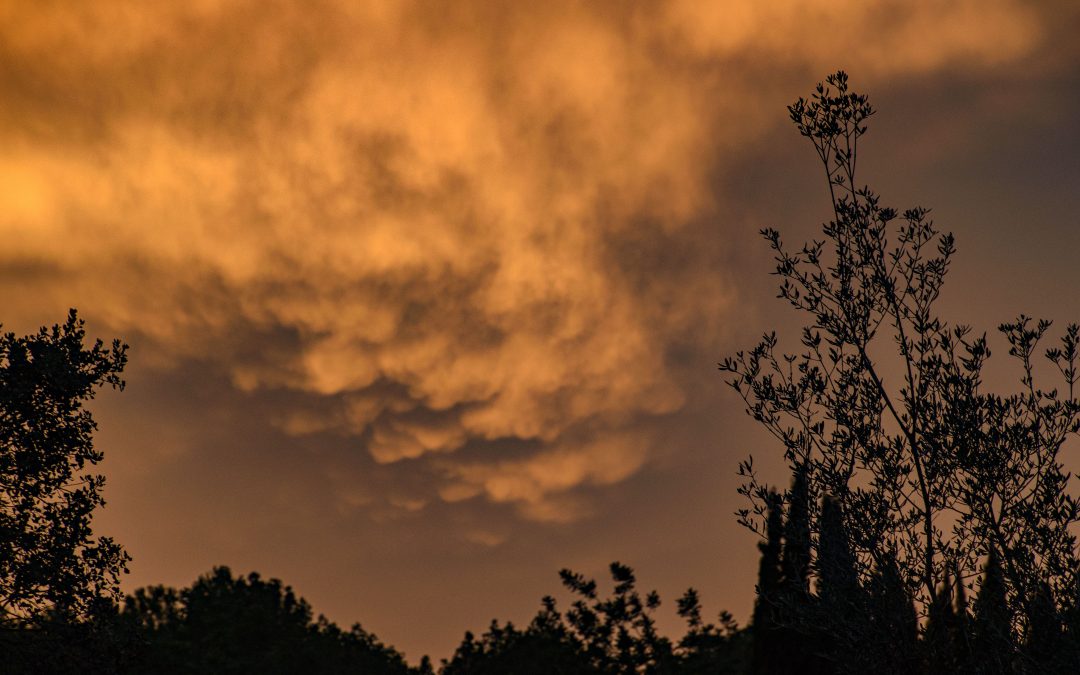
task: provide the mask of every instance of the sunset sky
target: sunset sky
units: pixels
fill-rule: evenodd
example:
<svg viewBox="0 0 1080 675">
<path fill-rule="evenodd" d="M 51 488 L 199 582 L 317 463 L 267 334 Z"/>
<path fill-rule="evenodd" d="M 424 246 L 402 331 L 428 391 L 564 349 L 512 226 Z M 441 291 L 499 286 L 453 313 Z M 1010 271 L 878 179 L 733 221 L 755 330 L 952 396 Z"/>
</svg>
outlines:
<svg viewBox="0 0 1080 675">
<path fill-rule="evenodd" d="M 643 586 L 661 591 L 663 627 L 677 631 L 673 600 L 689 585 L 700 589 L 709 616 L 728 608 L 743 622 L 750 614 L 756 569 L 755 537 L 735 524 L 737 462 L 752 452 L 768 480 L 787 483 L 778 447 L 748 419 L 715 364 L 774 327 L 796 345 L 795 318 L 776 298 L 769 251 L 756 232 L 772 225 L 794 243 L 813 236 L 829 210 L 814 150 L 791 126 L 784 106 L 840 67 L 878 111 L 860 148 L 860 172 L 890 206 L 930 206 L 940 228 L 955 232 L 959 250 L 941 305 L 945 318 L 988 331 L 1019 313 L 1080 321 L 1080 5 L 1073 0 L 763 0 L 635 2 L 285 2 L 206 0 L 149 3 L 0 1 L 0 323 L 23 334 L 79 308 L 92 335 L 131 344 L 127 391 L 104 393 L 95 404 L 108 505 L 95 519 L 97 533 L 115 536 L 134 557 L 124 589 L 158 583 L 185 586 L 216 563 L 283 579 L 339 625 L 358 621 L 409 657 L 448 657 L 466 629 L 481 632 L 493 617 L 527 623 L 565 566 L 598 577 L 614 559 L 635 567 Z"/>
</svg>

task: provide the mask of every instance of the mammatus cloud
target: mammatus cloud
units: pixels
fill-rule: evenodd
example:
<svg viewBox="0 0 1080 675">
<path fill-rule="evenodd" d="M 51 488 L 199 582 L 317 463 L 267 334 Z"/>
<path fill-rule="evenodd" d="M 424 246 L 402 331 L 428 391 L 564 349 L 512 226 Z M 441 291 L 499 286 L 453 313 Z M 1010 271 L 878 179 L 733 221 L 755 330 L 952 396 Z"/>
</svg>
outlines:
<svg viewBox="0 0 1080 675">
<path fill-rule="evenodd" d="M 440 491 L 440 496 L 446 501 L 455 501 L 483 494 L 492 501 L 518 503 L 527 517 L 543 521 L 561 521 L 572 520 L 588 511 L 586 505 L 569 497 L 551 498 L 581 484 L 606 485 L 621 481 L 639 470 L 645 464 L 651 440 L 641 436 L 614 432 L 602 438 L 583 443 L 561 443 L 523 459 L 501 460 L 495 463 L 473 464 L 454 463 L 448 466 L 448 473 L 455 478 Z"/>
<path fill-rule="evenodd" d="M 527 518 L 564 522 L 589 511 L 574 488 L 623 481 L 650 461 L 649 420 L 679 411 L 688 394 L 670 354 L 674 345 L 688 345 L 706 364 L 735 296 L 716 249 L 688 240 L 691 225 L 715 212 L 713 181 L 727 151 L 771 126 L 758 113 L 771 99 L 759 70 L 796 67 L 819 75 L 839 63 L 863 67 L 866 77 L 996 65 L 1023 56 L 1039 40 L 1040 19 L 1022 2 L 845 3 L 746 2 L 673 2 L 629 8 L 624 4 L 374 3 L 378 8 L 335 2 L 271 5 L 254 2 L 203 2 L 151 7 L 99 1 L 77 7 L 0 2 L 0 188 L 2 200 L 0 267 L 4 308 L 27 321 L 48 321 L 72 303 L 119 332 L 140 337 L 140 356 L 166 368 L 200 358 L 227 370 L 234 386 L 254 393 L 287 390 L 304 399 L 270 421 L 290 434 L 347 433 L 380 465 L 421 460 L 438 476 L 435 494 L 389 500 L 410 513 L 434 498 L 452 502 L 475 497 L 516 505 Z M 527 449 L 506 454 L 484 450 L 511 442 Z M 495 546 L 499 535 L 477 531 L 473 540 Z"/>
</svg>

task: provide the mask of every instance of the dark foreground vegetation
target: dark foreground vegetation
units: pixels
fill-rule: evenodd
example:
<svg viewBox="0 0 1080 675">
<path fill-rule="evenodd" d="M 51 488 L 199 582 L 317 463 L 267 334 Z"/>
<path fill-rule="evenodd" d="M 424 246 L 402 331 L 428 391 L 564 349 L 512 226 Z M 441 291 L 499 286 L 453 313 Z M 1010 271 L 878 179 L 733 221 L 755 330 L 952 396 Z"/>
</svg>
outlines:
<svg viewBox="0 0 1080 675">
<path fill-rule="evenodd" d="M 358 624 L 345 631 L 321 617 L 315 618 L 309 605 L 277 580 L 264 580 L 254 573 L 236 578 L 228 568 L 218 567 L 183 590 L 159 586 L 141 589 L 126 598 L 121 606 L 103 605 L 93 614 L 74 621 L 43 621 L 34 626 L 4 632 L 4 673 L 294 674 L 455 675 L 524 675 L 658 672 L 685 675 L 746 672 L 749 640 L 725 614 L 719 626 L 704 622 L 696 596 L 691 590 L 679 603 L 679 612 L 688 622 L 687 634 L 676 644 L 656 633 L 651 613 L 659 602 L 654 593 L 641 598 L 631 569 L 614 563 L 611 568 L 615 588 L 609 598 L 598 597 L 596 583 L 564 571 L 564 584 L 578 596 L 570 609 L 561 613 L 552 598 L 545 598 L 535 618 L 524 628 L 493 622 L 481 637 L 467 633 L 452 657 L 434 668 L 426 656 L 415 668 L 407 665 L 402 654 L 385 645 Z"/>
<path fill-rule="evenodd" d="M 283 583 L 218 567 L 183 590 L 152 586 L 123 597 L 117 583 L 131 558 L 110 538 L 92 538 L 90 520 L 105 481 L 90 470 L 102 459 L 91 443 L 95 424 L 82 405 L 104 386 L 123 388 L 126 345 L 86 345 L 83 325 L 73 311 L 65 323 L 29 336 L 0 335 L 0 673 L 327 673 L 475 675 L 780 673 L 1027 674 L 1080 673 L 1080 565 L 1075 534 L 1080 512 L 1062 456 L 1064 442 L 1080 432 L 1077 391 L 1080 328 L 1070 324 L 1051 348 L 1039 348 L 1052 324 L 1023 317 L 998 328 L 1021 372 L 1018 393 L 986 392 L 981 370 L 990 356 L 987 337 L 939 318 L 933 311 L 955 250 L 952 235 L 940 233 L 919 206 L 898 214 L 855 180 L 857 146 L 873 110 L 839 71 L 789 108 L 792 121 L 813 146 L 825 169 L 833 214 L 818 240 L 791 251 L 775 230 L 762 231 L 776 255 L 780 295 L 807 319 L 798 354 L 778 353 L 775 333 L 719 365 L 751 416 L 777 438 L 790 472 L 781 491 L 759 479 L 751 459 L 739 465 L 748 505 L 737 518 L 761 537 L 757 594 L 751 626 L 740 630 L 727 612 L 708 622 L 693 588 L 676 603 L 688 629 L 677 641 L 658 634 L 654 617 L 660 598 L 638 590 L 631 568 L 613 563 L 610 595 L 595 581 L 564 569 L 559 575 L 573 599 L 565 609 L 548 596 L 528 626 L 494 622 L 480 637 L 467 632 L 455 653 L 436 667 L 425 657 L 417 667 L 358 625 L 346 631 L 320 617 Z M 1057 383 L 1036 383 L 1040 351 Z"/>
</svg>

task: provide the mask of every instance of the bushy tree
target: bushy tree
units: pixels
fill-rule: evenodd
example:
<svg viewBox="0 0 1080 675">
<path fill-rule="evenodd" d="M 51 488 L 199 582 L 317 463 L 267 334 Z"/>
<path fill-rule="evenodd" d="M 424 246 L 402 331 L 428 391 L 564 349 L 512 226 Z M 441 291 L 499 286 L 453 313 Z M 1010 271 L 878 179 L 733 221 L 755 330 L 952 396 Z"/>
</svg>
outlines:
<svg viewBox="0 0 1080 675">
<path fill-rule="evenodd" d="M 657 632 L 653 613 L 661 602 L 654 591 L 641 596 L 636 587 L 637 581 L 632 568 L 615 562 L 609 566 L 614 586 L 611 596 L 603 597 L 596 581 L 565 569 L 559 573 L 564 585 L 576 597 L 567 610 L 562 613 L 551 596 L 543 598 L 541 610 L 525 630 L 496 622 L 479 638 L 468 632 L 451 659 L 443 662 L 442 675 L 528 675 L 546 673 L 613 675 L 721 675 L 747 672 L 749 665 L 749 642 L 729 613 L 721 612 L 718 624 L 704 621 L 698 594 L 692 587 L 677 602 L 677 612 L 687 622 L 687 632 L 679 641 L 673 642 Z"/>
<path fill-rule="evenodd" d="M 671 642 L 657 632 L 653 613 L 661 603 L 657 592 L 649 592 L 643 598 L 636 588 L 636 578 L 631 568 L 616 562 L 610 565 L 610 572 L 615 583 L 613 595 L 609 598 L 600 598 L 595 581 L 566 569 L 559 573 L 565 586 L 579 597 L 565 613 L 565 619 L 571 636 L 582 645 L 583 651 L 591 663 L 603 672 L 664 674 L 673 672 L 674 650 Z"/>
<path fill-rule="evenodd" d="M 135 635 L 138 643 L 126 661 L 125 672 L 170 674 L 227 673 L 370 673 L 374 675 L 407 675 L 411 672 L 401 655 L 356 624 L 346 632 L 321 616 L 314 618 L 309 604 L 277 579 L 265 580 L 255 573 L 235 578 L 227 567 L 219 567 L 198 579 L 190 588 L 179 590 L 161 586 L 139 589 L 126 599 L 120 619 Z"/>
<path fill-rule="evenodd" d="M 719 622 L 714 624 L 703 620 L 700 600 L 696 590 L 690 587 L 678 601 L 678 613 L 687 623 L 687 632 L 679 641 L 676 648 L 679 675 L 730 675 L 747 673 L 751 663 L 749 631 L 740 629 L 730 612 L 722 611 L 719 615 Z"/>
<path fill-rule="evenodd" d="M 115 340 L 108 349 L 99 341 L 86 347 L 84 323 L 72 309 L 65 323 L 21 338 L 10 332 L 0 336 L 0 619 L 6 624 L 29 625 L 46 618 L 80 617 L 100 598 L 118 596 L 117 583 L 129 559 L 120 546 L 106 536 L 94 540 L 91 525 L 93 511 L 104 504 L 102 493 L 105 478 L 90 471 L 104 456 L 93 444 L 94 420 L 84 406 L 104 385 L 122 389 L 127 346 Z"/>
<path fill-rule="evenodd" d="M 10 332 L 0 335 L 0 649 L 9 672 L 109 672 L 117 647 L 109 630 L 98 630 L 99 619 L 112 611 L 112 602 L 119 596 L 118 581 L 130 559 L 119 544 L 108 537 L 94 537 L 91 525 L 94 510 L 103 505 L 104 478 L 92 471 L 104 456 L 92 443 L 96 425 L 85 405 L 104 386 L 122 389 L 127 346 L 115 340 L 108 349 L 99 341 L 87 346 L 84 323 L 72 309 L 65 322 L 23 337 Z"/>
<path fill-rule="evenodd" d="M 923 207 L 899 212 L 883 205 L 875 192 L 856 181 L 858 146 L 873 112 L 866 96 L 849 91 L 847 74 L 839 71 L 820 84 L 809 100 L 801 98 L 788 108 L 792 121 L 813 146 L 825 170 L 832 211 L 820 238 L 792 251 L 773 228 L 761 231 L 775 253 L 780 295 L 806 318 L 798 354 L 781 353 L 775 333 L 766 334 L 757 346 L 720 364 L 751 415 L 779 440 L 791 471 L 804 471 L 811 506 L 829 495 L 843 510 L 858 577 L 865 584 L 878 561 L 893 556 L 904 587 L 921 615 L 926 616 L 950 570 L 961 579 L 976 576 L 980 559 L 993 549 L 1000 558 L 1005 601 L 1020 633 L 1032 632 L 1047 604 L 1040 595 L 1046 587 L 1055 599 L 1071 593 L 1077 568 L 1076 542 L 1072 528 L 1080 514 L 1059 456 L 1066 439 L 1080 431 L 1080 405 L 1075 392 L 1080 328 L 1072 324 L 1044 355 L 1061 380 L 1055 388 L 1036 385 L 1035 360 L 1051 323 L 1024 317 L 999 328 L 1020 368 L 1020 391 L 1002 396 L 985 391 L 982 370 L 990 354 L 987 337 L 941 319 L 935 310 L 955 249 L 952 234 L 941 234 Z M 750 505 L 739 513 L 741 522 L 763 535 L 769 491 L 749 460 L 740 467 Z M 811 547 L 820 557 L 824 543 L 823 521 L 816 512 L 811 515 Z M 1065 610 L 1065 603 L 1054 602 L 1055 616 Z"/>
<path fill-rule="evenodd" d="M 593 675 L 600 672 L 586 658 L 575 641 L 570 638 L 550 598 L 545 598 L 544 608 L 525 630 L 518 629 L 512 623 L 500 624 L 494 620 L 489 629 L 478 639 L 469 631 L 450 660 L 444 663 L 439 675 L 546 675 L 550 673 L 563 673 L 567 675 Z"/>
</svg>

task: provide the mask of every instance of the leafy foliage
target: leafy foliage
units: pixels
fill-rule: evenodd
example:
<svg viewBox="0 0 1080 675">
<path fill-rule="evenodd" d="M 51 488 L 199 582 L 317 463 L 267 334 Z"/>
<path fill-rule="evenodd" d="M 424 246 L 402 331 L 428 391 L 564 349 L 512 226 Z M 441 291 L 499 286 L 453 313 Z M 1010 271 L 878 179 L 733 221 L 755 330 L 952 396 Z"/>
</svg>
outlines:
<svg viewBox="0 0 1080 675">
<path fill-rule="evenodd" d="M 524 632 L 508 623 L 501 626 L 495 621 L 479 641 L 469 632 L 451 660 L 444 663 L 442 675 L 528 675 L 546 673 L 617 675 L 645 674 L 656 675 L 689 675 L 746 672 L 748 641 L 729 613 L 721 613 L 719 625 L 703 621 L 699 595 L 691 588 L 678 600 L 678 613 L 687 623 L 687 633 L 677 644 L 657 632 L 653 612 L 660 606 L 660 597 L 653 591 L 642 596 L 636 589 L 636 578 L 631 568 L 616 562 L 609 566 L 614 586 L 611 597 L 601 598 L 596 581 L 565 569 L 559 573 L 564 585 L 577 597 L 566 612 L 559 611 L 553 598 L 545 596 L 541 610 Z"/>
<path fill-rule="evenodd" d="M 130 557 L 110 537 L 92 538 L 91 519 L 94 510 L 105 503 L 102 494 L 105 477 L 89 472 L 104 456 L 93 445 L 94 420 L 84 405 L 104 385 L 122 390 L 127 346 L 115 340 L 108 349 L 99 341 L 87 348 L 83 322 L 72 309 L 65 323 L 21 338 L 10 332 L 0 336 L 0 622 L 8 626 L 24 627 L 85 616 L 101 598 L 118 597 L 117 583 Z"/>
<path fill-rule="evenodd" d="M 977 575 L 980 562 L 992 549 L 1000 558 L 1005 599 L 1015 630 L 1026 637 L 1029 661 L 1043 633 L 1040 626 L 1061 624 L 1070 604 L 1060 601 L 1076 587 L 1077 561 L 1074 530 L 1080 511 L 1059 456 L 1066 439 L 1080 431 L 1080 403 L 1075 396 L 1080 328 L 1071 324 L 1044 356 L 1060 380 L 1052 389 L 1036 385 L 1035 359 L 1051 323 L 1022 316 L 999 329 L 1020 367 L 1020 391 L 1003 396 L 984 391 L 982 372 L 990 353 L 987 337 L 943 321 L 934 310 L 955 250 L 953 235 L 940 233 L 922 206 L 900 212 L 882 205 L 877 194 L 856 182 L 858 145 L 874 112 L 866 96 L 849 91 L 847 75 L 841 71 L 821 82 L 809 100 L 800 98 L 788 110 L 800 134 L 810 140 L 824 168 L 833 212 L 819 239 L 790 250 L 774 228 L 761 231 L 775 254 L 780 297 L 807 318 L 798 354 L 781 354 L 775 333 L 766 334 L 757 346 L 720 363 L 750 414 L 780 441 L 792 472 L 804 472 L 811 520 L 811 548 L 821 560 L 844 550 L 838 544 L 826 550 L 826 518 L 817 505 L 833 503 L 844 513 L 843 528 L 860 588 L 879 570 L 895 564 L 903 586 L 923 617 L 942 604 L 938 590 Z M 769 493 L 748 459 L 740 468 L 750 506 L 739 512 L 740 522 L 763 534 Z M 814 574 L 828 586 L 823 565 Z"/>
<path fill-rule="evenodd" d="M 443 664 L 441 675 L 545 675 L 549 673 L 564 673 L 568 675 L 588 675 L 597 672 L 583 656 L 577 643 L 570 638 L 553 607 L 545 602 L 545 607 L 525 630 L 519 630 L 511 622 L 501 626 L 494 620 L 488 631 L 478 640 L 468 631 L 450 661 Z"/>
<path fill-rule="evenodd" d="M 159 586 L 140 589 L 126 599 L 119 621 L 135 634 L 140 647 L 133 652 L 124 672 L 172 674 L 221 673 L 370 673 L 374 675 L 406 675 L 411 672 L 400 654 L 357 625 L 345 632 L 321 616 L 315 619 L 308 603 L 276 579 L 265 580 L 255 573 L 235 578 L 227 567 L 218 567 L 186 589 L 180 590 Z"/>
</svg>

